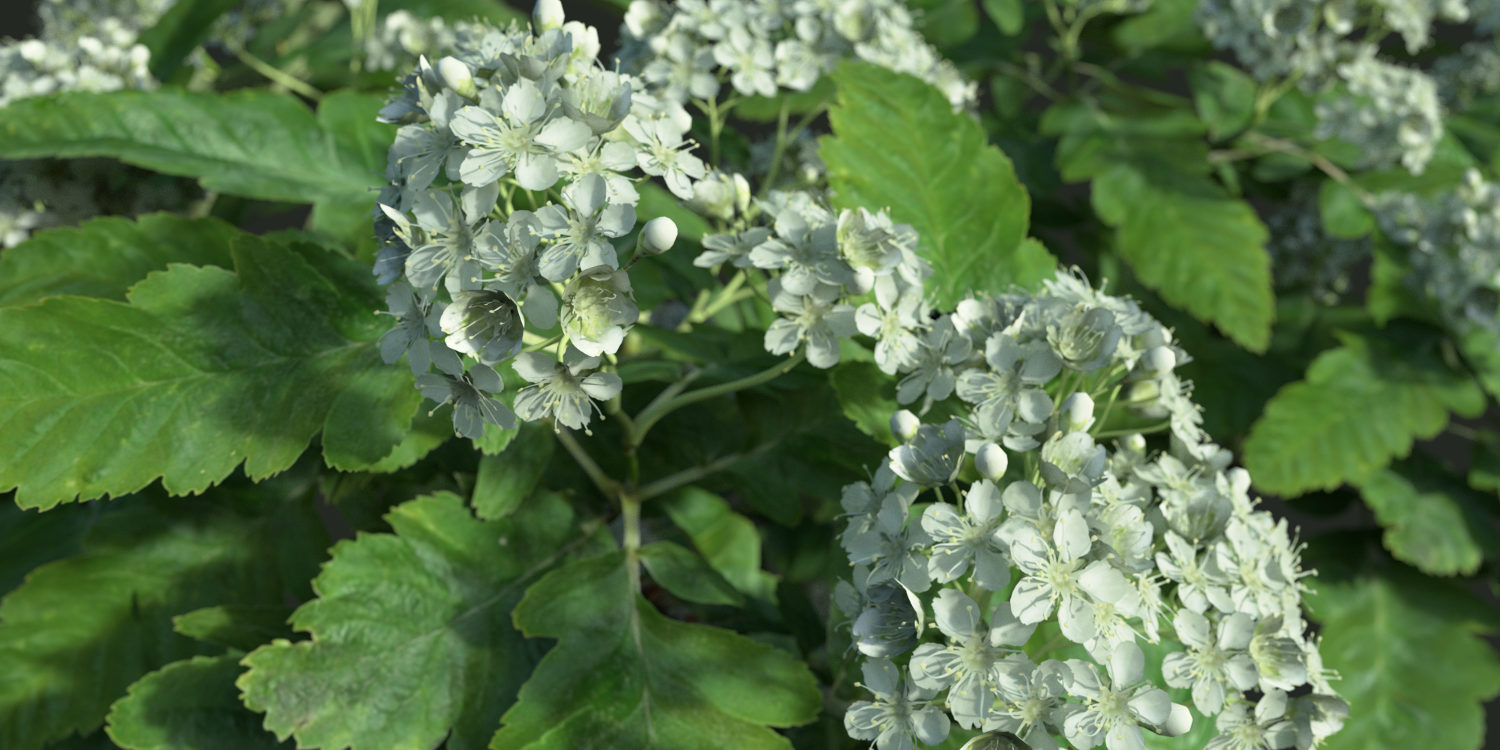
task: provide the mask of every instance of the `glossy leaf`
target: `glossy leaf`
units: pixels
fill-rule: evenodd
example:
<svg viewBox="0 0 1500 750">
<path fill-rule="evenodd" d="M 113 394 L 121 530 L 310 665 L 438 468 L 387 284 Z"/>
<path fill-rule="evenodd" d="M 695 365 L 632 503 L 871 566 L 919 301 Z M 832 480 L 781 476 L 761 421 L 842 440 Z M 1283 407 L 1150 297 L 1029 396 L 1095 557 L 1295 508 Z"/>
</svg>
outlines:
<svg viewBox="0 0 1500 750">
<path fill-rule="evenodd" d="M 159 478 L 171 494 L 197 493 L 223 479 L 241 463 L 252 478 L 264 477 L 288 468 L 321 430 L 325 460 L 337 468 L 358 468 L 382 460 L 404 438 L 419 401 L 407 370 L 383 364 L 375 345 L 386 325 L 372 312 L 380 307 L 378 291 L 362 266 L 311 246 L 286 247 L 243 234 L 233 242 L 233 269 L 176 265 L 131 287 L 127 302 L 54 296 L 33 307 L 0 309 L 0 454 L 9 457 L 0 467 L 0 488 L 18 488 L 17 502 L 27 508 L 132 492 Z"/>
<path fill-rule="evenodd" d="M 969 291 L 1004 292 L 1013 284 L 1029 285 L 1053 275 L 1057 261 L 1037 245 L 1025 245 L 1030 205 L 1028 194 L 1017 179 L 1011 162 L 1000 150 L 988 144 L 983 128 L 962 112 L 954 112 L 939 91 L 917 79 L 866 63 L 843 63 L 834 75 L 839 87 L 838 104 L 828 113 L 835 135 L 821 140 L 820 155 L 827 165 L 836 207 L 888 208 L 893 220 L 912 224 L 921 237 L 920 253 L 933 265 L 935 275 L 928 283 L 929 292 L 937 306 L 949 309 Z"/>
<path fill-rule="evenodd" d="M 266 714 L 265 726 L 283 739 L 293 735 L 301 747 L 397 750 L 427 750 L 447 739 L 448 750 L 483 748 L 531 667 L 535 654 L 510 624 L 510 613 L 531 580 L 595 538 L 576 529 L 568 505 L 552 495 L 539 495 L 503 522 L 474 519 L 462 497 L 441 492 L 399 505 L 386 517 L 395 533 L 365 535 L 339 544 L 313 585 L 318 595 L 294 613 L 291 624 L 312 637 L 299 643 L 280 640 L 256 650 L 243 660 L 249 671 L 237 681 L 248 707 Z"/>
<path fill-rule="evenodd" d="M 558 641 L 539 664 L 491 742 L 490 748 L 512 750 L 636 747 L 667 750 L 709 747 L 790 748 L 786 739 L 769 728 L 804 724 L 817 717 L 821 702 L 815 678 L 800 659 L 727 630 L 668 619 L 631 588 L 623 550 L 576 562 L 547 575 L 530 588 L 513 615 L 517 626 L 528 636 L 554 638 Z"/>
</svg>

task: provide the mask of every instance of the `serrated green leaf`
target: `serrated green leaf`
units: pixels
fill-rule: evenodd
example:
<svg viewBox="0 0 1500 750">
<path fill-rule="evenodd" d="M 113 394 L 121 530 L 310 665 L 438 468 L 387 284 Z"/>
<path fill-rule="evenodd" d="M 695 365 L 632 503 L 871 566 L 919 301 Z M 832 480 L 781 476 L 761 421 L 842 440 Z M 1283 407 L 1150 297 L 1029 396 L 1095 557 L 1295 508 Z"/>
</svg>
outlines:
<svg viewBox="0 0 1500 750">
<path fill-rule="evenodd" d="M 671 519 L 689 538 L 708 563 L 737 589 L 750 597 L 767 601 L 773 600 L 777 582 L 776 577 L 762 569 L 760 536 L 753 522 L 744 516 L 734 512 L 723 498 L 701 489 L 689 487 L 663 499 L 659 504 Z"/>
<path fill-rule="evenodd" d="M 0 597 L 20 585 L 27 574 L 38 566 L 76 553 L 83 536 L 102 511 L 98 506 L 75 506 L 44 513 L 23 510 L 11 502 L 0 502 L 0 550 L 5 551 L 0 557 Z"/>
<path fill-rule="evenodd" d="M 741 606 L 745 599 L 715 570 L 699 555 L 673 542 L 662 541 L 645 545 L 638 550 L 640 558 L 647 572 L 656 583 L 672 594 L 686 601 L 707 604 Z"/>
<path fill-rule="evenodd" d="M 1269 343 L 1275 307 L 1271 284 L 1270 259 L 1266 250 L 1267 230 L 1248 203 L 1230 197 L 1210 179 L 1159 169 L 1145 172 L 1130 164 L 1120 164 L 1103 173 L 1093 184 L 1093 203 L 1102 220 L 1117 227 L 1116 246 L 1143 284 L 1160 294 L 1168 302 L 1213 325 L 1244 348 L 1263 353 Z"/>
<path fill-rule="evenodd" d="M 107 718 L 109 736 L 124 750 L 270 750 L 287 746 L 259 726 L 258 718 L 240 702 L 234 681 L 242 672 L 237 656 L 201 656 L 175 662 L 144 677 L 131 685 L 125 697 L 114 703 Z"/>
<path fill-rule="evenodd" d="M 292 608 L 279 604 L 261 604 L 257 605 L 217 605 L 187 612 L 172 618 L 173 628 L 176 632 L 203 642 L 248 652 L 277 638 L 291 638 L 293 634 L 288 623 Z"/>
<path fill-rule="evenodd" d="M 1194 105 L 1212 136 L 1217 139 L 1235 134 L 1249 125 L 1254 113 L 1257 86 L 1255 80 L 1239 69 L 1218 61 L 1209 61 L 1203 65 L 1190 68 L 1188 75 L 1192 89 Z"/>
<path fill-rule="evenodd" d="M 234 268 L 177 266 L 149 276 L 130 290 L 127 302 L 54 296 L 35 306 L 0 309 L 0 451 L 0 489 L 17 488 L 17 503 L 28 508 L 136 491 L 159 477 L 171 494 L 197 493 L 223 479 L 242 462 L 251 477 L 263 477 L 287 469 L 321 429 L 325 460 L 339 469 L 359 468 L 384 459 L 405 436 L 420 399 L 405 368 L 384 365 L 375 346 L 384 326 L 375 314 L 380 294 L 362 266 L 314 247 L 287 248 L 243 233 L 233 241 Z"/>
<path fill-rule="evenodd" d="M 449 750 L 482 749 L 532 666 L 533 652 L 510 624 L 509 616 L 527 583 L 578 548 L 597 540 L 576 530 L 569 507 L 558 498 L 542 494 L 503 521 L 484 522 L 472 517 L 463 498 L 440 492 L 399 505 L 386 517 L 395 533 L 365 535 L 339 544 L 313 585 L 319 596 L 296 610 L 291 624 L 313 638 L 296 643 L 280 640 L 256 650 L 242 662 L 251 669 L 237 683 L 248 707 L 266 713 L 265 726 L 282 739 L 295 735 L 299 746 L 364 750 L 423 750 L 437 746 L 446 735 Z"/>
<path fill-rule="evenodd" d="M 1359 484 L 1360 494 L 1384 530 L 1382 539 L 1385 547 L 1397 559 L 1414 566 L 1426 574 L 1438 576 L 1467 575 L 1476 571 L 1482 559 L 1482 551 L 1476 534 L 1491 533 L 1484 528 L 1488 521 L 1481 516 L 1476 528 L 1471 526 L 1469 515 L 1475 502 L 1470 489 L 1408 460 L 1375 472 Z"/>
<path fill-rule="evenodd" d="M 65 294 L 125 301 L 127 289 L 152 272 L 165 270 L 170 262 L 231 268 L 229 244 L 242 232 L 214 218 L 190 219 L 168 214 L 150 214 L 132 220 L 115 217 L 94 218 L 75 228 L 60 228 L 39 232 L 24 242 L 0 254 L 0 306 L 19 306 L 36 302 L 46 297 Z"/>
<path fill-rule="evenodd" d="M 750 749 L 791 747 L 787 740 L 767 727 L 790 727 L 814 720 L 821 702 L 815 678 L 800 659 L 724 629 L 673 621 L 660 613 L 631 587 L 623 550 L 576 562 L 546 575 L 529 589 L 513 615 L 517 626 L 529 637 L 558 638 L 521 691 L 516 704 L 507 711 L 489 747 L 499 750 L 526 750 L 636 747 L 666 750 L 711 747 Z"/>
<path fill-rule="evenodd" d="M 1470 416 L 1484 408 L 1484 394 L 1468 377 L 1448 370 L 1429 350 L 1407 346 L 1398 354 L 1388 354 L 1359 338 L 1345 337 L 1343 346 L 1321 354 L 1309 367 L 1305 379 L 1283 387 L 1271 400 L 1245 440 L 1243 459 L 1260 490 L 1287 496 L 1361 482 L 1395 458 L 1409 454 L 1414 440 L 1434 437 L 1448 424 L 1450 409 Z"/>
<path fill-rule="evenodd" d="M 514 445 L 497 455 L 486 455 L 481 458 L 471 501 L 476 513 L 481 519 L 492 520 L 504 517 L 514 511 L 534 490 L 546 469 L 555 447 L 556 439 L 550 425 L 542 422 L 521 424 Z"/>
<path fill-rule="evenodd" d="M 163 13 L 154 26 L 141 32 L 137 42 L 146 47 L 150 54 L 148 66 L 152 75 L 159 80 L 166 79 L 179 67 L 183 59 L 207 39 L 216 20 L 237 5 L 237 0 L 177 0 Z"/>
<path fill-rule="evenodd" d="M 835 135 L 820 140 L 820 155 L 827 165 L 836 207 L 889 208 L 893 220 L 913 224 L 920 237 L 919 251 L 935 268 L 928 289 L 938 307 L 950 309 L 969 292 L 1004 292 L 1013 284 L 1030 285 L 1054 274 L 1057 260 L 1034 245 L 1025 245 L 1031 199 L 1016 177 L 1009 158 L 987 142 L 983 128 L 963 113 L 955 113 L 940 92 L 918 79 L 866 63 L 845 62 L 833 74 L 838 86 L 838 104 L 828 113 Z"/>
<path fill-rule="evenodd" d="M 1500 693 L 1500 661 L 1490 646 L 1476 636 L 1476 625 L 1452 615 L 1441 602 L 1430 601 L 1437 596 L 1462 597 L 1468 594 L 1447 591 L 1431 579 L 1409 576 L 1366 578 L 1341 582 L 1317 581 L 1315 592 L 1306 599 L 1311 614 L 1321 625 L 1323 666 L 1338 671 L 1342 679 L 1334 685 L 1351 707 L 1343 728 L 1322 746 L 1328 750 L 1363 750 L 1367 748 L 1432 747 L 1477 750 L 1482 747 L 1485 728 L 1483 704 Z"/>
<path fill-rule="evenodd" d="M 216 490 L 211 504 L 138 498 L 117 501 L 105 520 L 91 528 L 79 554 L 41 566 L 0 603 L 0 703 L 0 746 L 10 750 L 34 750 L 73 733 L 86 733 L 101 725 L 111 702 L 139 677 L 170 662 L 207 650 L 205 646 L 171 631 L 171 617 L 208 605 L 237 603 L 277 604 L 289 596 L 302 596 L 328 541 L 310 502 L 276 500 L 289 489 L 276 482 L 265 488 L 262 500 L 242 491 Z"/>
<path fill-rule="evenodd" d="M 106 93 L 74 92 L 14 101 L 0 120 L 0 159 L 105 156 L 167 174 L 197 178 L 206 189 L 260 200 L 371 207 L 373 190 L 382 186 L 383 159 L 374 165 L 367 161 L 368 147 L 356 136 L 351 139 L 325 129 L 312 112 L 293 96 L 260 90 L 243 90 L 221 95 L 164 88 L 152 91 L 124 90 Z"/>
</svg>

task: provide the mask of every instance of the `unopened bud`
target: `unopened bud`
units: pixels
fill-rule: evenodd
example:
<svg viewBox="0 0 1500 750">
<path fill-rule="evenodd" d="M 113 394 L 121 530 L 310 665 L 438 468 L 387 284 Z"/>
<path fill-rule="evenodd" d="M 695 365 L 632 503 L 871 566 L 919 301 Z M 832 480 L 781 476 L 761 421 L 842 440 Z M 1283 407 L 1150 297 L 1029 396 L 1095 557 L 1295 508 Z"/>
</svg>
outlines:
<svg viewBox="0 0 1500 750">
<path fill-rule="evenodd" d="M 1066 432 L 1080 432 L 1088 429 L 1094 421 L 1093 417 L 1095 405 L 1092 398 L 1086 393 L 1076 392 L 1067 397 L 1063 402 L 1059 411 L 1059 415 Z"/>
<path fill-rule="evenodd" d="M 1139 433 L 1132 433 L 1121 438 L 1119 442 L 1122 447 L 1128 452 L 1136 454 L 1144 454 L 1147 447 L 1146 441 L 1143 435 Z"/>
<path fill-rule="evenodd" d="M 1147 372 L 1155 376 L 1167 374 L 1175 368 L 1176 362 L 1175 352 L 1164 346 L 1156 346 L 1146 351 L 1143 357 L 1143 363 Z"/>
<path fill-rule="evenodd" d="M 1163 723 L 1159 733 L 1167 737 L 1175 737 L 1183 735 L 1191 729 L 1193 721 L 1191 713 L 1185 705 L 1173 703 L 1170 708 L 1167 720 Z"/>
<path fill-rule="evenodd" d="M 443 84 L 448 88 L 467 98 L 475 95 L 476 89 L 471 72 L 467 64 L 451 56 L 442 57 L 437 63 L 436 70 Z"/>
<path fill-rule="evenodd" d="M 639 244 L 641 252 L 647 255 L 656 255 L 667 251 L 674 245 L 678 235 L 678 229 L 674 221 L 667 217 L 658 217 L 648 221 L 642 228 L 639 235 Z"/>
<path fill-rule="evenodd" d="M 538 0 L 534 7 L 533 14 L 533 23 L 534 31 L 539 34 L 542 32 L 561 28 L 566 20 L 561 0 Z"/>
<path fill-rule="evenodd" d="M 917 433 L 921 425 L 919 418 L 909 410 L 902 409 L 894 413 L 890 420 L 890 428 L 893 434 L 899 441 L 904 442 L 910 441 Z"/>
<path fill-rule="evenodd" d="M 1000 446 L 992 442 L 985 442 L 975 454 L 975 468 L 984 477 L 992 481 L 998 481 L 1004 474 L 1008 467 L 1008 456 Z"/>
</svg>

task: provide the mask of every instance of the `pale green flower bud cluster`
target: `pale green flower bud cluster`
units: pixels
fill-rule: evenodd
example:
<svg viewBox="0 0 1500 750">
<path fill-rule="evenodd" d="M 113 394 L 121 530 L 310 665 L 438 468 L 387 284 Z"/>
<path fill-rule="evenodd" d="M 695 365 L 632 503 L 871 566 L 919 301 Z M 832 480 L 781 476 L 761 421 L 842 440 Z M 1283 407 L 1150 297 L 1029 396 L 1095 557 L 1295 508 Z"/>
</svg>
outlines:
<svg viewBox="0 0 1500 750">
<path fill-rule="evenodd" d="M 384 242 L 374 273 L 390 286 L 389 311 L 398 321 L 380 344 L 388 363 L 405 356 L 424 393 L 453 405 L 457 433 L 478 438 L 487 425 L 511 430 L 518 418 L 584 430 L 599 410 L 596 401 L 612 399 L 622 388 L 617 375 L 599 371 L 604 358 L 614 356 L 640 315 L 621 256 L 637 223 L 635 181 L 658 176 L 678 198 L 691 198 L 705 170 L 685 135 L 692 121 L 680 105 L 650 95 L 636 78 L 605 70 L 597 59 L 598 37 L 595 29 L 563 19 L 556 3 L 537 6 L 540 29 L 457 26 L 455 52 L 432 63 L 422 56 L 400 92 L 381 112 L 383 120 L 402 123 L 388 156 L 388 186 L 381 194 L 375 229 Z M 675 242 L 676 226 L 658 219 L 636 238 L 635 258 L 663 253 Z M 514 398 L 514 413 L 495 397 L 502 383 L 494 368 L 508 361 L 528 383 Z M 518 208 L 520 200 L 543 201 Z"/>
<path fill-rule="evenodd" d="M 1392 240 L 1408 250 L 1409 263 L 1415 272 L 1406 281 L 1437 303 L 1448 321 L 1460 331 L 1476 325 L 1492 329 L 1500 328 L 1500 185 L 1484 178 L 1477 169 L 1469 169 L 1458 188 L 1427 197 L 1401 193 L 1389 193 L 1376 197 L 1373 208 L 1382 231 Z"/>
<path fill-rule="evenodd" d="M 1341 139 L 1359 147 L 1359 168 L 1381 168 L 1398 163 L 1416 175 L 1424 171 L 1443 132 L 1439 84 L 1429 72 L 1379 57 L 1382 38 L 1395 33 L 1408 54 L 1416 54 L 1432 45 L 1434 24 L 1471 22 L 1482 34 L 1492 31 L 1493 3 L 1489 0 L 1204 0 L 1196 14 L 1202 30 L 1218 48 L 1230 50 L 1254 77 L 1262 80 L 1295 79 L 1304 91 L 1320 96 L 1318 137 Z"/>
<path fill-rule="evenodd" d="M 1281 203 L 1265 218 L 1270 237 L 1267 247 L 1272 259 L 1272 268 L 1278 290 L 1310 295 L 1323 304 L 1336 305 L 1349 292 L 1351 275 L 1357 266 L 1370 257 L 1373 248 L 1369 238 L 1346 239 L 1332 236 L 1325 232 L 1318 204 L 1317 182 L 1299 182 L 1293 188 L 1286 201 Z"/>
<path fill-rule="evenodd" d="M 1076 275 L 1061 274 L 1036 293 L 973 297 L 927 322 L 918 358 L 933 370 L 897 400 L 923 402 L 919 413 L 957 415 L 924 424 L 912 411 L 898 411 L 890 422 L 897 443 L 867 481 L 846 486 L 841 502 L 848 522 L 840 538 L 854 573 L 835 593 L 836 605 L 848 617 L 869 697 L 851 704 L 844 719 L 847 733 L 882 750 L 940 744 L 956 725 L 983 733 L 969 747 L 1143 749 L 1147 732 L 1177 737 L 1198 721 L 1217 721 L 1212 748 L 1310 748 L 1341 727 L 1348 706 L 1333 692 L 1301 610 L 1301 545 L 1250 496 L 1250 476 L 1202 432 L 1199 410 L 1174 368 L 1188 359 L 1166 330 L 1131 301 L 1098 292 Z M 1126 436 L 1112 447 L 1095 437 L 1113 409 L 1165 420 L 1171 449 L 1153 455 L 1141 434 Z M 1160 659 L 1161 684 L 1148 679 L 1147 659 Z M 1141 644 L 1176 644 L 1149 652 Z"/>
<path fill-rule="evenodd" d="M 713 99 L 718 95 L 723 77 L 739 95 L 775 96 L 779 90 L 807 91 L 842 59 L 856 58 L 919 77 L 943 91 L 955 108 L 974 106 L 977 88 L 917 34 L 911 12 L 898 0 L 680 0 L 671 4 L 655 0 L 633 0 L 624 20 L 622 55 L 627 70 L 638 72 L 654 91 L 680 104 L 691 99 Z"/>
<path fill-rule="evenodd" d="M 126 89 L 148 89 L 157 86 L 148 69 L 149 51 L 137 42 L 137 31 L 111 17 L 98 22 L 92 34 L 79 36 L 71 41 L 36 38 L 0 44 L 0 107 L 15 100 L 67 91 L 105 92 Z"/>
</svg>

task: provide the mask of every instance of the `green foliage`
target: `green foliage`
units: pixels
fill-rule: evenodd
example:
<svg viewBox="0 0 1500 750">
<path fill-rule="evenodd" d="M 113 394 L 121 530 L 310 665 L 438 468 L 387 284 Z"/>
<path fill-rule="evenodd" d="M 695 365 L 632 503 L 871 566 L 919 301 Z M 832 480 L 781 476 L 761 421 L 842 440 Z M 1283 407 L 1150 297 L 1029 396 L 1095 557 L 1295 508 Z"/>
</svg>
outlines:
<svg viewBox="0 0 1500 750">
<path fill-rule="evenodd" d="M 130 687 L 125 697 L 113 704 L 108 717 L 108 735 L 124 750 L 271 750 L 284 745 L 259 726 L 259 719 L 240 702 L 234 679 L 241 673 L 237 655 L 215 657 L 199 656 L 173 663 L 140 679 Z"/>
<path fill-rule="evenodd" d="M 205 646 L 172 631 L 171 617 L 206 606 L 228 604 L 279 605 L 286 596 L 301 596 L 328 541 L 306 495 L 283 483 L 272 483 L 255 494 L 242 490 L 215 490 L 209 502 L 159 501 L 137 496 L 103 513 L 84 538 L 80 553 L 40 566 L 0 603 L 0 672 L 7 676 L 0 684 L 0 745 L 10 750 L 35 750 L 73 733 L 86 733 L 100 726 L 111 703 L 136 679 L 171 662 L 203 652 Z"/>
<path fill-rule="evenodd" d="M 639 550 L 640 559 L 646 570 L 658 584 L 671 593 L 687 601 L 708 604 L 742 606 L 745 598 L 699 555 L 675 543 L 663 541 L 645 545 Z"/>
<path fill-rule="evenodd" d="M 359 210 L 368 215 L 372 189 L 379 187 L 384 154 L 371 152 L 372 132 L 385 131 L 387 144 L 392 136 L 389 126 L 362 124 L 358 133 L 340 132 L 328 126 L 353 121 L 342 114 L 355 107 L 365 107 L 365 120 L 373 119 L 378 96 L 333 94 L 321 105 L 341 115 L 318 118 L 291 95 L 246 90 L 223 95 L 164 89 L 156 91 L 76 92 L 18 101 L 7 107 L 0 121 L 0 159 L 103 156 L 168 174 L 197 178 L 205 189 L 264 200 L 319 204 L 330 210 Z"/>
<path fill-rule="evenodd" d="M 153 76 L 159 79 L 165 79 L 181 66 L 183 59 L 207 40 L 213 23 L 237 5 L 236 0 L 179 0 L 167 8 L 155 25 L 142 31 L 139 42 L 151 52 L 149 66 Z"/>
<path fill-rule="evenodd" d="M 1304 380 L 1285 386 L 1267 405 L 1263 416 L 1254 425 L 1244 447 L 1244 461 L 1260 490 L 1290 496 L 1316 489 L 1333 489 L 1345 483 L 1360 483 L 1391 460 L 1408 454 L 1415 439 L 1433 437 L 1447 425 L 1450 411 L 1473 417 L 1484 409 L 1484 397 L 1478 386 L 1464 375 L 1450 371 L 1427 350 L 1414 346 L 1395 354 L 1365 339 L 1346 335 L 1343 346 L 1323 353 L 1311 365 Z"/>
<path fill-rule="evenodd" d="M 587 550 L 596 537 L 575 527 L 572 511 L 558 498 L 541 495 L 503 521 L 477 521 L 459 496 L 442 492 L 397 506 L 386 518 L 395 533 L 366 535 L 339 545 L 313 584 L 319 598 L 300 607 L 292 618 L 293 627 L 313 637 L 296 643 L 280 639 L 253 652 L 243 661 L 250 670 L 237 682 L 249 707 L 266 715 L 265 725 L 280 738 L 295 736 L 299 746 L 402 749 L 432 748 L 446 736 L 451 750 L 483 747 L 535 660 L 535 653 L 510 625 L 510 612 L 531 580 L 574 553 Z M 363 709 L 371 706 L 386 707 L 377 713 Z"/>
<path fill-rule="evenodd" d="M 12 458 L 0 467 L 0 488 L 17 488 L 21 507 L 40 507 L 136 491 L 159 477 L 171 494 L 202 492 L 243 463 L 248 475 L 260 479 L 288 468 L 320 430 L 325 459 L 335 467 L 356 468 L 375 463 L 390 453 L 407 431 L 419 400 L 408 372 L 383 364 L 374 344 L 383 330 L 373 314 L 380 296 L 360 265 L 307 245 L 289 247 L 241 234 L 230 243 L 234 269 L 175 265 L 131 287 L 127 302 L 73 297 L 50 297 L 37 306 L 0 309 L 0 422 L 34 427 L 0 432 L 0 452 Z"/>
<path fill-rule="evenodd" d="M 1429 575 L 1441 576 L 1468 575 L 1477 571 L 1486 547 L 1493 549 L 1496 545 L 1486 512 L 1493 499 L 1480 497 L 1463 483 L 1448 475 L 1445 469 L 1415 457 L 1376 472 L 1359 484 L 1360 494 L 1385 530 L 1382 538 L 1384 545 L 1396 559 L 1411 565 Z"/>
<path fill-rule="evenodd" d="M 524 423 L 520 428 L 510 446 L 498 454 L 481 457 L 472 500 L 472 504 L 477 515 L 483 520 L 495 520 L 509 515 L 527 499 L 536 487 L 546 469 L 556 444 L 551 427 L 544 423 Z"/>
<path fill-rule="evenodd" d="M 699 553 L 703 555 L 709 565 L 745 595 L 767 601 L 774 597 L 776 577 L 761 569 L 761 540 L 754 523 L 744 516 L 733 511 L 723 498 L 697 488 L 687 488 L 665 499 L 660 503 L 673 522 L 686 533 Z"/>
<path fill-rule="evenodd" d="M 818 715 L 820 700 L 814 677 L 796 657 L 723 629 L 674 621 L 660 613 L 629 586 L 629 561 L 622 550 L 576 562 L 552 572 L 533 585 L 514 612 L 515 623 L 527 636 L 556 638 L 558 642 L 540 662 L 492 740 L 490 748 L 523 749 L 602 747 L 698 748 L 702 747 L 787 748 L 790 743 L 769 728 L 805 724 Z"/>
<path fill-rule="evenodd" d="M 1307 601 L 1314 617 L 1321 625 L 1324 666 L 1339 673 L 1337 688 L 1350 704 L 1350 714 L 1343 730 L 1329 739 L 1324 747 L 1333 750 L 1380 747 L 1480 747 L 1485 732 L 1483 703 L 1500 694 L 1500 658 L 1479 636 L 1485 632 L 1473 619 L 1473 612 L 1484 607 L 1465 592 L 1407 573 L 1396 573 L 1344 581 L 1319 581 Z"/>
<path fill-rule="evenodd" d="M 1189 69 L 1189 80 L 1191 84 L 1194 104 L 1210 135 L 1218 140 L 1239 132 L 1250 124 L 1253 116 L 1256 96 L 1256 82 L 1247 74 L 1218 60 Z"/>
<path fill-rule="evenodd" d="M 986 12 L 1000 30 L 1008 36 L 1013 36 L 1019 33 L 1025 24 L 1025 9 L 1021 0 L 984 0 L 983 5 Z"/>
<path fill-rule="evenodd" d="M 920 252 L 935 268 L 928 288 L 935 305 L 949 309 L 970 290 L 1001 293 L 1014 284 L 1029 285 L 1052 275 L 1057 261 L 1038 246 L 1025 244 L 1030 200 L 1007 157 L 987 142 L 982 128 L 961 112 L 953 112 L 943 95 L 919 80 L 869 64 L 845 62 L 834 75 L 839 88 L 838 104 L 829 114 L 835 136 L 822 139 L 819 155 L 827 164 L 837 207 L 889 208 L 892 219 L 913 224 L 921 238 Z"/>
</svg>

